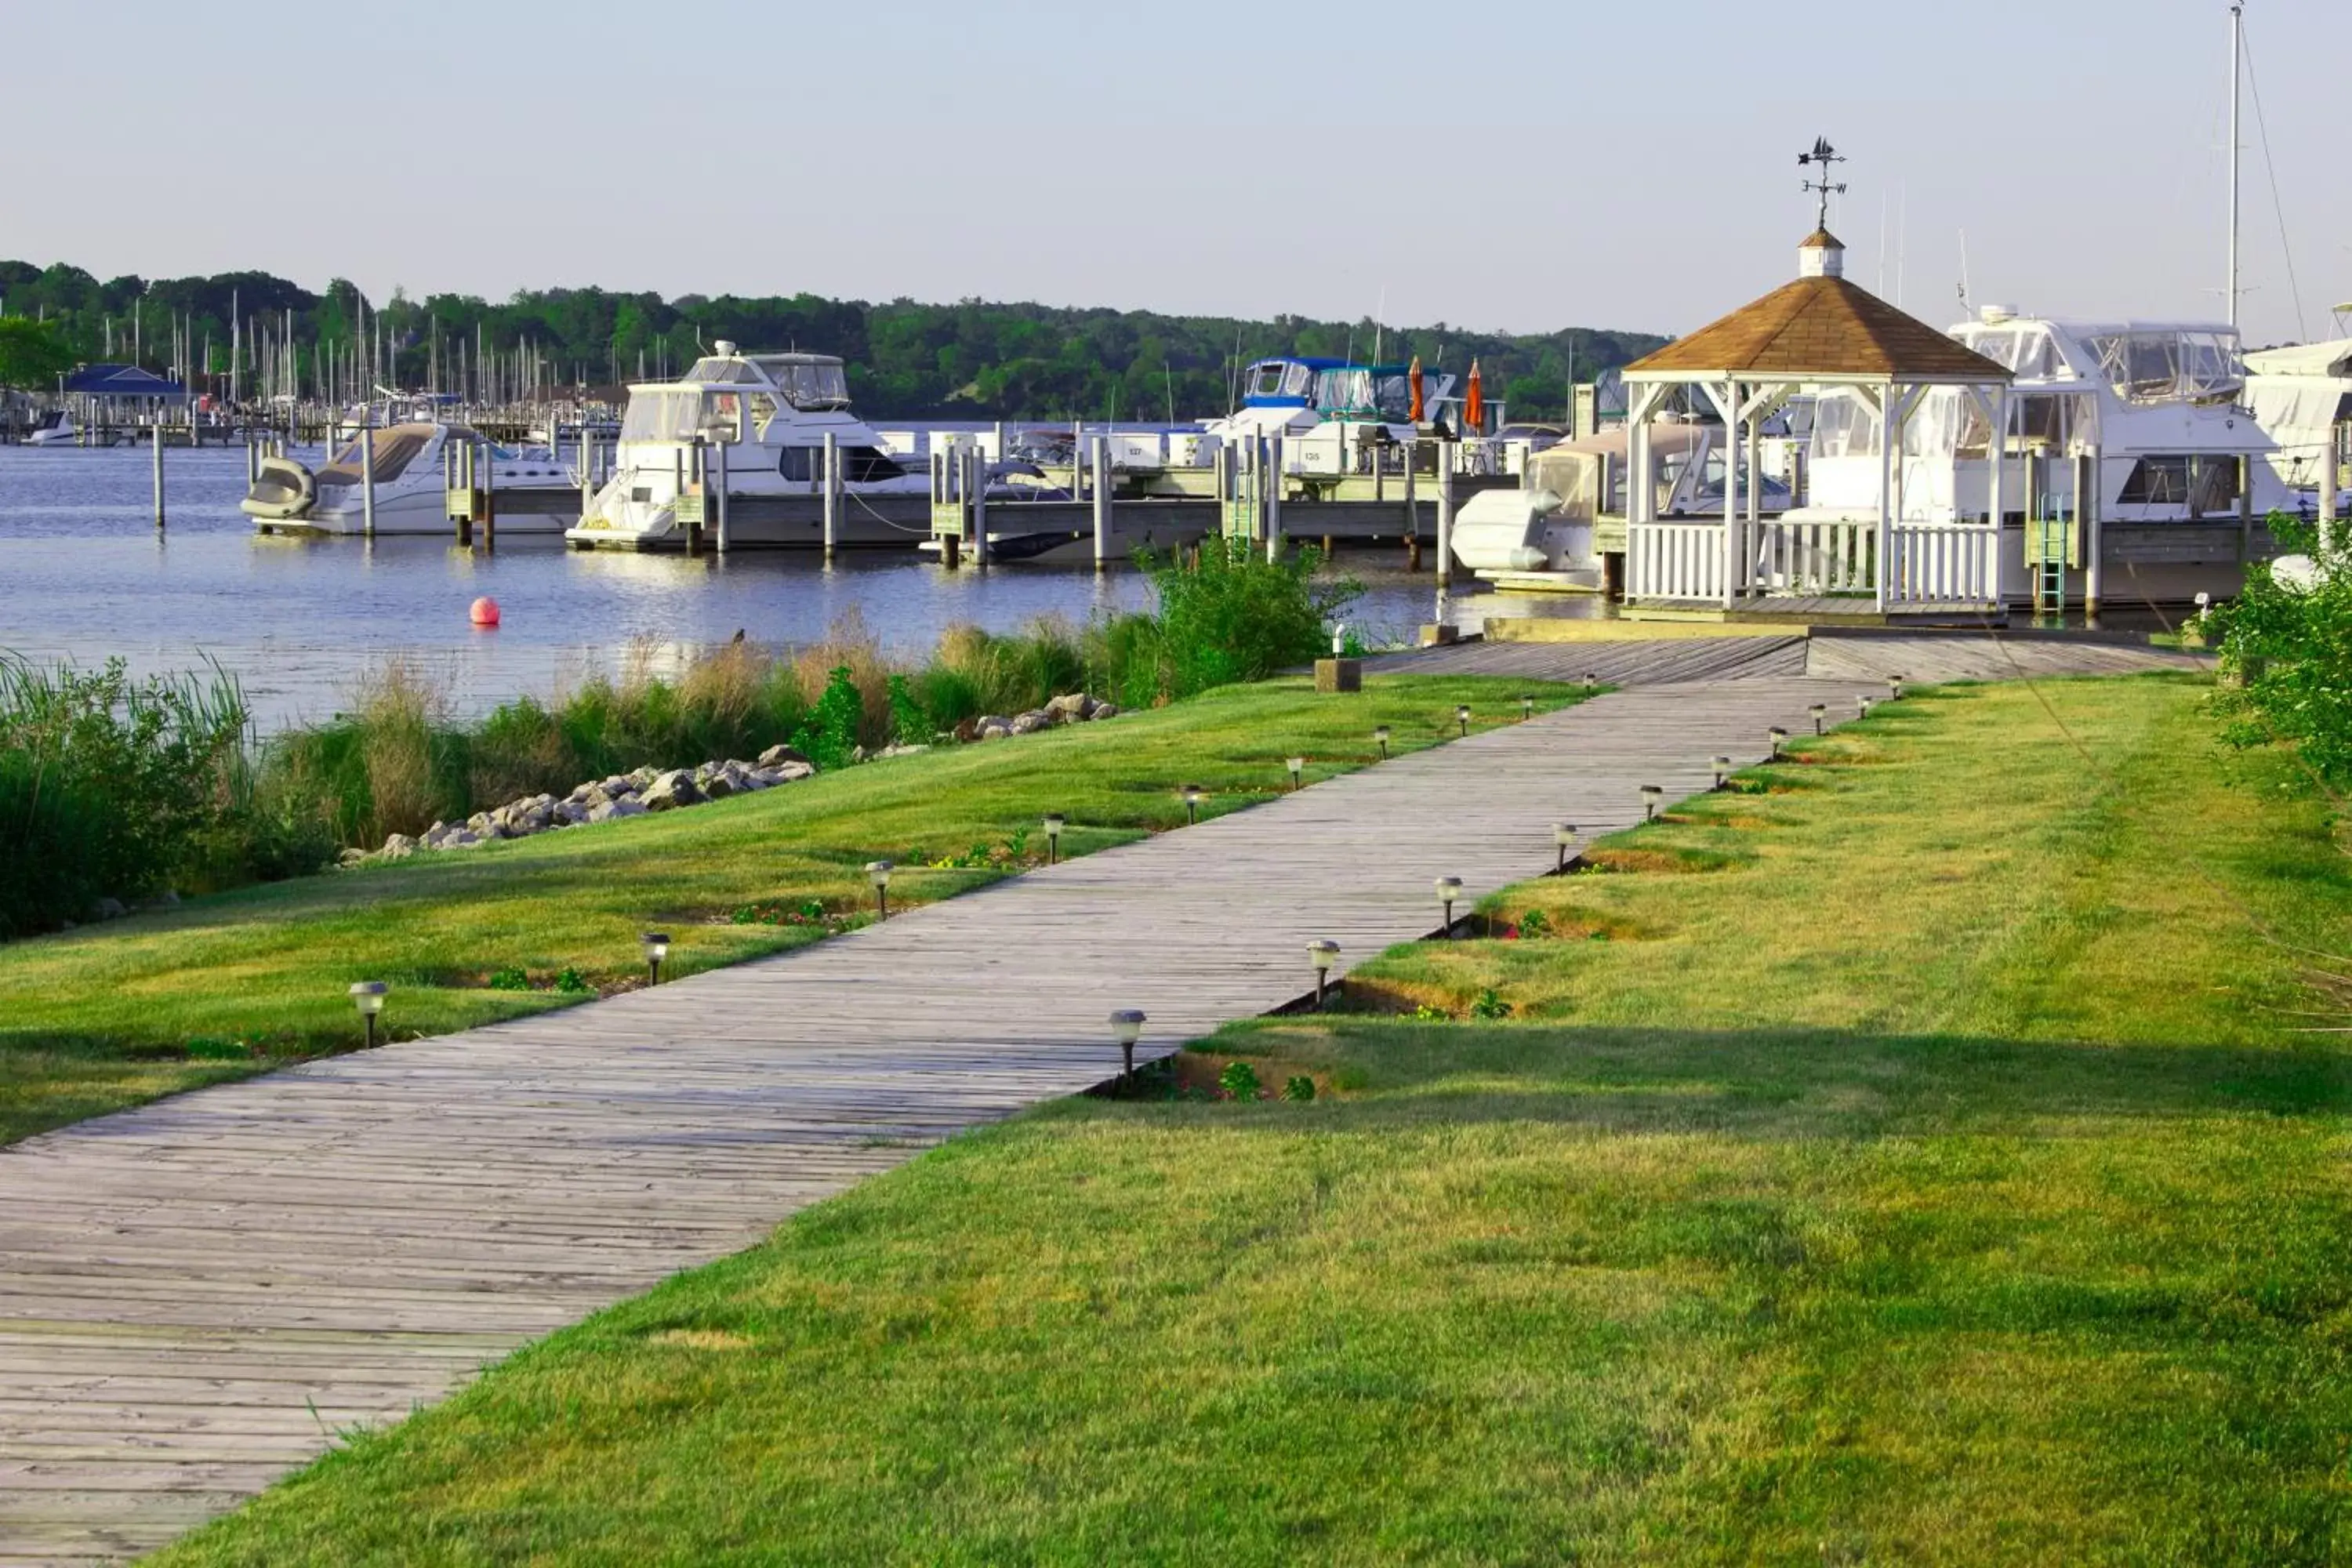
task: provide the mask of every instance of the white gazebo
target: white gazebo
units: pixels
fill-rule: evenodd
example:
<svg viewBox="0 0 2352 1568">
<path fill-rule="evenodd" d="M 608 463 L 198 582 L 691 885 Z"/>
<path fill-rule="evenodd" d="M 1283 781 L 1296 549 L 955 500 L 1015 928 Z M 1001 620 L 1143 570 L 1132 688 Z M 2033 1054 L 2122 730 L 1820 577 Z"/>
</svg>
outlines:
<svg viewBox="0 0 2352 1568">
<path fill-rule="evenodd" d="M 1844 279 L 1843 245 L 1822 226 L 1801 243 L 1797 279 L 1630 365 L 1624 373 L 1630 435 L 1625 596 L 1629 607 L 1741 615 L 1923 616 L 1983 614 L 2000 605 L 2000 467 L 1993 462 L 1983 512 L 1958 510 L 1945 484 L 1940 506 L 1905 505 L 1906 434 L 1924 398 L 1938 397 L 1977 439 L 2008 428 L 2011 372 Z M 1699 395 L 1724 422 L 1722 509 L 1662 518 L 1651 424 L 1676 391 Z M 1821 414 L 1851 416 L 1843 428 L 1817 434 L 1805 478 L 1847 504 L 1798 506 L 1764 516 L 1759 428 L 1797 396 L 1811 396 Z"/>
</svg>

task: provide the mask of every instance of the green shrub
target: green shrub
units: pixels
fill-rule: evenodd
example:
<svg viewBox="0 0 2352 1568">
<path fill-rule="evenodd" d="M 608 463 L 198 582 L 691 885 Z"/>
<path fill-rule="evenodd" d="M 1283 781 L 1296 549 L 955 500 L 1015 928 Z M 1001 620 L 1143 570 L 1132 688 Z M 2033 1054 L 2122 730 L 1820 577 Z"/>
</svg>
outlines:
<svg viewBox="0 0 2352 1568">
<path fill-rule="evenodd" d="M 820 770 L 848 766 L 852 751 L 856 745 L 863 714 L 863 698 L 848 666 L 836 666 L 830 673 L 825 689 L 801 727 L 793 735 L 791 743 L 806 754 Z"/>
<path fill-rule="evenodd" d="M 2249 565 L 2244 589 L 2237 599 L 2214 610 L 2205 626 L 2206 638 L 2217 647 L 2227 679 L 2216 700 L 2228 719 L 2224 740 L 2240 747 L 2280 742 L 2290 742 L 2313 771 L 2336 788 L 2352 784 L 2352 547 L 2340 528 L 2336 539 L 2322 544 L 2313 525 L 2284 513 L 2272 513 L 2268 527 L 2284 552 L 2311 555 L 2321 569 L 2318 583 L 2306 592 L 2280 585 L 2267 563 Z"/>
<path fill-rule="evenodd" d="M 1260 1095 L 1260 1080 L 1253 1066 L 1247 1062 L 1236 1060 L 1228 1063 L 1219 1075 L 1219 1087 L 1232 1098 L 1238 1100 L 1255 1100 Z"/>
<path fill-rule="evenodd" d="M 1472 1004 L 1470 1011 L 1476 1018 L 1492 1020 L 1507 1018 L 1513 1013 L 1512 1005 L 1502 1000 L 1495 988 L 1489 987 L 1481 992 Z"/>
<path fill-rule="evenodd" d="M 518 967 L 504 967 L 494 972 L 488 976 L 488 984 L 489 989 L 515 992 L 530 991 L 530 984 L 527 972 Z"/>
<path fill-rule="evenodd" d="M 1286 666 L 1312 659 L 1328 648 L 1329 621 L 1364 591 L 1353 578 L 1319 578 L 1320 552 L 1307 547 L 1270 561 L 1245 538 L 1213 538 L 1202 542 L 1192 564 L 1144 551 L 1137 552 L 1156 593 L 1160 690 L 1173 700 L 1222 685 L 1263 679 Z"/>
<path fill-rule="evenodd" d="M 1282 1098 L 1286 1100 L 1295 1102 L 1308 1102 L 1316 1099 L 1316 1089 L 1312 1078 L 1302 1075 L 1293 1075 L 1286 1079 L 1282 1093 Z"/>
</svg>

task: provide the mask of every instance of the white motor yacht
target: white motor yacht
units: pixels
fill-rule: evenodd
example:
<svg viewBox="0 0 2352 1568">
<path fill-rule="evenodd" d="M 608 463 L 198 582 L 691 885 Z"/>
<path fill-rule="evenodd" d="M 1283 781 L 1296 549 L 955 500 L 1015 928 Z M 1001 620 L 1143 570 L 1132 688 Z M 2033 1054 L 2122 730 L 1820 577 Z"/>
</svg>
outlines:
<svg viewBox="0 0 2352 1568">
<path fill-rule="evenodd" d="M 442 459 L 452 444 L 481 444 L 488 461 L 490 487 L 513 498 L 499 507 L 497 527 L 500 533 L 558 533 L 571 521 L 571 510 L 520 504 L 526 491 L 542 500 L 553 492 L 576 493 L 576 477 L 548 454 L 489 444 L 466 425 L 416 419 L 373 428 L 363 437 L 372 443 L 374 529 L 377 535 L 439 534 L 450 531 Z M 241 508 L 268 531 L 359 535 L 367 531 L 366 469 L 359 439 L 352 439 L 315 469 L 291 458 L 266 457 Z"/>
<path fill-rule="evenodd" d="M 2340 475 L 2346 427 L 2352 423 L 2352 337 L 2249 353 L 2248 402 L 2266 434 L 2279 445 L 2269 464 L 2294 506 L 2315 507 L 2324 455 L 2336 453 Z M 2346 515 L 2341 489 L 2336 515 Z"/>
<path fill-rule="evenodd" d="M 929 530 L 911 519 L 929 505 L 929 475 L 901 467 L 875 431 L 850 411 L 843 362 L 835 356 L 801 353 L 740 353 L 734 343 L 721 341 L 677 382 L 633 384 L 614 454 L 613 472 L 565 537 L 576 546 L 644 549 L 685 544 L 677 500 L 696 489 L 698 468 L 714 496 L 722 477 L 729 503 L 730 545 L 770 546 L 815 544 L 808 498 L 822 497 L 824 438 L 833 437 L 846 497 L 916 497 L 908 521 L 888 521 L 893 542 L 911 545 Z M 803 498 L 796 508 L 770 504 L 790 498 Z"/>
</svg>

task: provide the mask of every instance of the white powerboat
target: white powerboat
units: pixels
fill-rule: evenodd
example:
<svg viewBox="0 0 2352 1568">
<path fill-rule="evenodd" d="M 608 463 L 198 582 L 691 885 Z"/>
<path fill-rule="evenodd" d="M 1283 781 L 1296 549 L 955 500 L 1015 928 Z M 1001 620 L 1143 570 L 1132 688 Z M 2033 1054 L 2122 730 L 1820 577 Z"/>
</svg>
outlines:
<svg viewBox="0 0 2352 1568">
<path fill-rule="evenodd" d="M 2345 426 L 2352 422 L 2352 339 L 2340 338 L 2326 342 L 2254 352 L 2245 355 L 2249 371 L 2247 401 L 2265 433 L 2279 445 L 2269 465 L 2298 506 L 2315 506 L 2324 455 L 2336 453 L 2340 475 Z M 2346 515 L 2340 489 L 2337 516 Z"/>
<path fill-rule="evenodd" d="M 865 536 L 879 527 L 892 543 L 908 547 L 927 535 L 930 476 L 903 468 L 875 431 L 850 411 L 843 363 L 838 357 L 803 353 L 740 353 L 732 342 L 719 342 L 677 382 L 633 384 L 614 450 L 613 472 L 565 537 L 576 546 L 631 549 L 662 548 L 688 543 L 677 506 L 680 494 L 715 497 L 722 479 L 729 504 L 730 546 L 805 546 L 818 543 L 814 519 L 822 500 L 824 439 L 831 436 L 840 466 L 842 492 L 857 503 L 845 509 L 860 537 L 844 542 L 878 542 Z M 883 512 L 864 502 L 876 497 L 910 498 Z M 705 529 L 715 527 L 715 506 L 701 518 Z"/>
<path fill-rule="evenodd" d="M 265 457 L 240 508 L 268 531 L 358 535 L 367 532 L 366 468 L 373 466 L 374 531 L 377 535 L 441 534 L 449 531 L 443 460 L 452 444 L 479 444 L 487 456 L 491 488 L 504 495 L 497 519 L 499 534 L 562 532 L 576 509 L 545 510 L 543 503 L 555 492 L 577 495 L 576 477 L 550 455 L 487 443 L 470 426 L 421 420 L 389 425 L 365 433 L 373 447 L 372 464 L 363 463 L 360 439 L 353 439 L 316 469 L 290 458 Z M 526 493 L 538 504 L 523 504 Z"/>
<path fill-rule="evenodd" d="M 62 408 L 46 410 L 25 437 L 25 444 L 32 446 L 74 445 L 79 435 L 79 429 L 69 411 Z"/>
</svg>

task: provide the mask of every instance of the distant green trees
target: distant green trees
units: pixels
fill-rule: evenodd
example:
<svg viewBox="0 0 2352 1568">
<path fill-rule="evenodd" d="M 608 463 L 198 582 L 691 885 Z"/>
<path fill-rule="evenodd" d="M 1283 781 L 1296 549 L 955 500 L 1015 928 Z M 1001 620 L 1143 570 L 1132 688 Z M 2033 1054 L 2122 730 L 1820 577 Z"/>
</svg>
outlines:
<svg viewBox="0 0 2352 1568">
<path fill-rule="evenodd" d="M 61 331 L 32 318 L 0 315 L 0 388 L 42 389 L 54 386 L 58 377 L 74 367 L 77 358 Z"/>
<path fill-rule="evenodd" d="M 1166 418 L 1190 419 L 1227 410 L 1238 363 L 1276 353 L 1370 358 L 1377 332 L 1381 358 L 1458 374 L 1479 359 L 1491 396 L 1507 395 L 1514 418 L 1563 418 L 1571 378 L 1588 380 L 1662 343 L 1654 334 L 1577 328 L 1539 334 L 1475 332 L 1444 325 L 1403 329 L 1286 316 L 1259 321 L 962 300 L 951 304 L 838 300 L 804 293 L 752 298 L 614 293 L 597 289 L 525 290 L 500 303 L 452 293 L 372 301 L 341 279 L 319 294 L 263 272 L 149 281 L 132 275 L 104 281 L 76 267 L 0 260 L 0 302 L 14 315 L 40 318 L 79 361 L 128 357 L 135 335 L 151 367 L 222 377 L 228 372 L 233 314 L 282 331 L 290 311 L 297 344 L 338 347 L 385 333 L 401 382 L 422 388 L 437 364 L 444 390 L 454 385 L 452 364 L 481 350 L 537 354 L 548 380 L 599 385 L 677 374 L 719 338 L 759 349 L 795 348 L 843 356 L 860 411 L 877 417 Z M 173 331 L 190 345 L 188 366 L 167 363 Z"/>
</svg>

